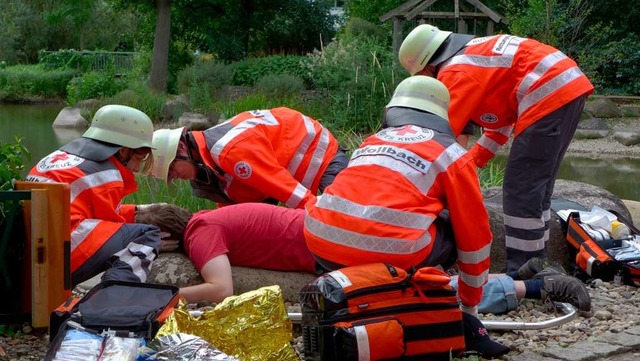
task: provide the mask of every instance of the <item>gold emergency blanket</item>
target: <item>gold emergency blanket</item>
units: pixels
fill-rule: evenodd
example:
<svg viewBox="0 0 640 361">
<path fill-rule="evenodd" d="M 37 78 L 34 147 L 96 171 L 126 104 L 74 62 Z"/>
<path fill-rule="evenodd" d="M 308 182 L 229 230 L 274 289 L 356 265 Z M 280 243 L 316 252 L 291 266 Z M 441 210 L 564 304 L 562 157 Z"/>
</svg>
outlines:
<svg viewBox="0 0 640 361">
<path fill-rule="evenodd" d="M 199 317 L 194 317 L 190 315 L 185 303 L 181 301 L 179 305 L 167 319 L 155 337 L 160 337 L 173 334 L 184 333 L 198 336 L 225 353 L 234 356 L 243 361 L 248 360 L 260 361 L 267 360 L 299 360 L 290 342 L 292 338 L 292 324 L 282 297 L 280 287 L 274 285 L 227 298 L 215 306 L 214 310 L 206 311 Z"/>
</svg>

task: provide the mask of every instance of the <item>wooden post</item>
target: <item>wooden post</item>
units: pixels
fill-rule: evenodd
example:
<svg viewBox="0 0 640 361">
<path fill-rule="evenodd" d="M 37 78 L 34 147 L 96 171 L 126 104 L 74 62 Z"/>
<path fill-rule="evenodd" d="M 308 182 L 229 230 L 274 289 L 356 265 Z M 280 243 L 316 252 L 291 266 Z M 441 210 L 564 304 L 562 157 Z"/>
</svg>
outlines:
<svg viewBox="0 0 640 361">
<path fill-rule="evenodd" d="M 71 296 L 70 253 L 70 190 L 68 185 L 63 183 L 42 183 L 18 181 L 14 187 L 18 190 L 32 190 L 31 202 L 24 201 L 24 212 L 28 246 L 31 252 L 31 301 L 32 324 L 33 328 L 47 327 L 50 313 L 58 306 Z"/>
<path fill-rule="evenodd" d="M 42 328 L 48 326 L 50 310 L 49 309 L 49 276 L 50 272 L 48 255 L 50 234 L 48 225 L 49 221 L 49 217 L 47 211 L 49 204 L 47 190 L 39 189 L 33 189 L 30 204 L 31 220 L 30 235 L 31 243 L 31 285 L 32 303 L 31 307 L 32 313 L 32 326 L 35 328 Z"/>
</svg>

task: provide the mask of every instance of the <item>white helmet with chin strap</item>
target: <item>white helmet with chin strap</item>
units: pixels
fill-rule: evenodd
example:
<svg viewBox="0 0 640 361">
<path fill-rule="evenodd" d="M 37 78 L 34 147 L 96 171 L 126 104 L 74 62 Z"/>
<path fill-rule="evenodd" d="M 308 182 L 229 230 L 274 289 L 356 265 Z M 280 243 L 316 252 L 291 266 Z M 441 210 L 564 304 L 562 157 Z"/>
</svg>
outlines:
<svg viewBox="0 0 640 361">
<path fill-rule="evenodd" d="M 416 75 L 407 78 L 398 84 L 390 101 L 386 106 L 386 110 L 383 122 L 383 126 L 387 127 L 390 126 L 394 127 L 409 124 L 419 125 L 424 127 L 431 128 L 435 126 L 448 128 L 448 112 L 450 97 L 449 91 L 443 83 L 434 78 L 420 75 Z"/>
<path fill-rule="evenodd" d="M 93 118 L 91 125 L 82 136 L 88 138 L 104 142 L 134 149 L 144 147 L 148 147 L 152 148 L 153 124 L 151 120 L 146 114 L 139 110 L 134 108 L 122 105 L 106 105 L 97 110 Z"/>
<path fill-rule="evenodd" d="M 402 66 L 413 76 L 430 64 L 435 66 L 450 58 L 467 44 L 475 36 L 464 34 L 459 34 L 441 30 L 434 26 L 427 24 L 421 24 L 412 30 L 405 38 L 399 50 L 399 59 Z"/>
<path fill-rule="evenodd" d="M 168 181 L 168 173 L 171 164 L 177 155 L 178 145 L 185 127 L 182 127 L 174 129 L 162 129 L 156 130 L 153 134 L 153 145 L 155 149 L 152 151 L 153 157 L 153 169 L 150 171 L 152 176 L 165 181 Z"/>
</svg>

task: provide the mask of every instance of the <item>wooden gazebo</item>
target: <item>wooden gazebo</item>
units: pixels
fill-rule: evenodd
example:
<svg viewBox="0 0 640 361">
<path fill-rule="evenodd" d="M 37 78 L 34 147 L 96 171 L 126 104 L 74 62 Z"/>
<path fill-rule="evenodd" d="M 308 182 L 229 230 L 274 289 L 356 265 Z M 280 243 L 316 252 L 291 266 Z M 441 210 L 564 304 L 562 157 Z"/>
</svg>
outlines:
<svg viewBox="0 0 640 361">
<path fill-rule="evenodd" d="M 393 22 L 393 46 L 396 52 L 398 51 L 403 39 L 403 25 L 405 21 L 416 20 L 420 24 L 427 23 L 432 20 L 441 19 L 451 19 L 456 28 L 448 29 L 442 29 L 461 33 L 469 33 L 469 21 L 477 21 L 486 22 L 486 30 L 485 35 L 493 35 L 495 24 L 502 22 L 506 24 L 507 20 L 501 15 L 491 9 L 478 0 L 446 0 L 454 5 L 451 11 L 426 11 L 437 2 L 442 0 L 410 0 L 383 15 L 379 18 L 382 23 L 391 19 Z"/>
</svg>

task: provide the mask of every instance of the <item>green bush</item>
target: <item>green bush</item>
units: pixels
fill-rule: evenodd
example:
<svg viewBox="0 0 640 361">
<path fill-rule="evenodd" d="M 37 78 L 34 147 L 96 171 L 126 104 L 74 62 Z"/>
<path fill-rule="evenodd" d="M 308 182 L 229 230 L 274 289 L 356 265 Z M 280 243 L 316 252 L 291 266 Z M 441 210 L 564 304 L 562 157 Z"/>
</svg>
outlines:
<svg viewBox="0 0 640 361">
<path fill-rule="evenodd" d="M 152 120 L 156 121 L 162 118 L 161 112 L 164 105 L 168 98 L 167 95 L 156 93 L 151 90 L 142 82 L 132 82 L 128 84 L 128 88 L 117 93 L 112 96 L 102 99 L 103 104 L 120 104 L 130 106 L 140 110 L 149 116 Z"/>
<path fill-rule="evenodd" d="M 375 24 L 363 19 L 356 17 L 352 17 L 346 24 L 343 29 L 343 39 L 352 39 L 350 40 L 368 38 L 374 41 L 381 43 L 385 43 L 387 37 L 383 29 L 379 24 Z"/>
<path fill-rule="evenodd" d="M 198 61 L 192 66 L 186 68 L 180 71 L 177 77 L 178 91 L 187 96 L 194 111 L 205 112 L 211 110 L 211 104 L 215 101 L 221 101 L 226 100 L 226 95 L 224 91 L 231 82 L 233 75 L 233 67 L 216 61 Z"/>
<path fill-rule="evenodd" d="M 67 101 L 70 105 L 74 105 L 81 100 L 112 96 L 126 88 L 127 84 L 125 79 L 116 76 L 115 72 L 88 72 L 71 80 L 67 87 Z"/>
<path fill-rule="evenodd" d="M 90 69 L 91 63 L 93 62 L 93 58 L 89 56 L 83 56 L 83 52 L 78 51 L 71 49 L 64 49 L 66 50 L 52 51 L 48 51 L 42 50 L 38 52 L 38 62 L 43 65 L 44 68 L 48 70 L 55 69 L 77 69 L 85 71 Z"/>
<path fill-rule="evenodd" d="M 302 79 L 306 84 L 310 84 L 311 80 L 307 76 L 305 69 L 305 65 L 308 60 L 307 56 L 279 55 L 270 56 L 258 58 L 252 58 L 237 62 L 234 66 L 233 85 L 246 86 L 254 86 L 257 80 L 267 75 L 278 74 L 287 74 L 297 76 Z"/>
<path fill-rule="evenodd" d="M 278 75 L 272 74 L 261 77 L 256 83 L 256 89 L 260 92 L 271 97 L 278 98 L 287 98 L 299 93 L 305 89 L 304 82 L 300 77 L 288 74 L 282 74 Z"/>
<path fill-rule="evenodd" d="M 341 128 L 347 131 L 370 133 L 376 130 L 379 126 L 383 110 L 397 84 L 401 79 L 396 74 L 407 74 L 392 64 L 394 56 L 392 50 L 376 42 L 367 39 L 349 42 L 341 40 L 335 41 L 324 47 L 322 52 L 316 52 L 310 55 L 307 70 L 315 89 L 327 89 L 329 94 L 327 98 L 328 104 L 319 116 L 332 124 L 331 128 Z"/>
<path fill-rule="evenodd" d="M 46 70 L 40 65 L 18 65 L 0 69 L 0 101 L 13 102 L 24 102 L 39 101 L 45 99 L 64 99 L 66 96 L 66 86 L 76 73 L 72 70 L 67 69 L 53 70 Z"/>
<path fill-rule="evenodd" d="M 16 180 L 22 179 L 22 172 L 25 167 L 25 163 L 31 161 L 31 155 L 27 148 L 21 143 L 21 139 L 15 137 L 13 143 L 4 143 L 0 140 L 0 191 L 7 191 L 13 189 L 13 185 Z M 0 226 L 4 222 L 5 214 L 4 204 L 0 201 Z"/>
</svg>

